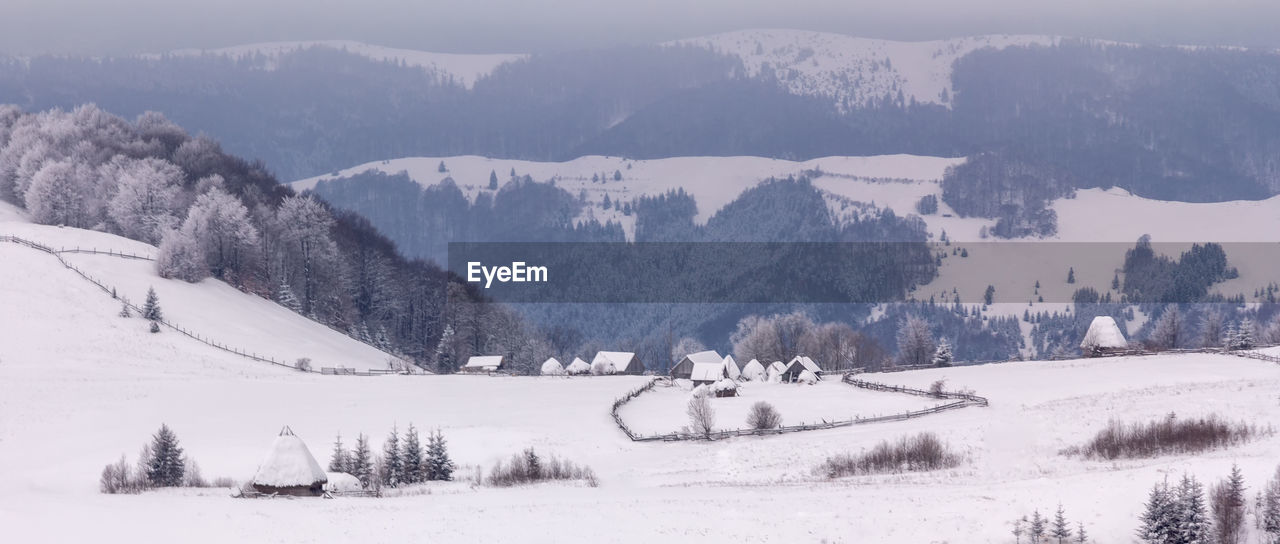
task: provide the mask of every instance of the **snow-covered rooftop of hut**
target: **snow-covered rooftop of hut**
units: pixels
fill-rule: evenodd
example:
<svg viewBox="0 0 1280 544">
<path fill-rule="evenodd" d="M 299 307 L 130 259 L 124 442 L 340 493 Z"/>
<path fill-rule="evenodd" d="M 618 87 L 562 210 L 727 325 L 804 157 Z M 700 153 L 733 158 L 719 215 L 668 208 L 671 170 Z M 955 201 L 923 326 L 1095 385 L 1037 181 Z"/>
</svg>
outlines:
<svg viewBox="0 0 1280 544">
<path fill-rule="evenodd" d="M 807 356 L 795 356 L 787 366 L 788 368 L 792 365 L 798 363 L 805 369 L 816 374 L 822 373 L 822 369 Z"/>
<path fill-rule="evenodd" d="M 471 356 L 465 365 L 466 368 L 491 368 L 496 369 L 501 365 L 503 357 L 501 356 Z"/>
<path fill-rule="evenodd" d="M 695 362 L 691 371 L 690 379 L 696 381 L 718 381 L 725 377 L 725 368 L 723 362 L 717 355 L 717 360 L 713 362 Z"/>
<path fill-rule="evenodd" d="M 723 359 L 715 350 L 707 350 L 686 355 L 687 360 L 688 359 L 696 365 L 703 363 L 711 363 L 719 365 L 723 363 Z"/>
<path fill-rule="evenodd" d="M 1125 348 L 1128 344 L 1115 321 L 1111 316 L 1096 316 L 1092 321 L 1080 345 L 1081 349 L 1102 348 Z"/>
<path fill-rule="evenodd" d="M 308 486 L 318 482 L 327 482 L 327 475 L 312 455 L 302 440 L 292 433 L 291 429 L 285 427 L 273 443 L 267 456 L 258 468 L 253 480 L 253 484 L 275 487 Z"/>
</svg>

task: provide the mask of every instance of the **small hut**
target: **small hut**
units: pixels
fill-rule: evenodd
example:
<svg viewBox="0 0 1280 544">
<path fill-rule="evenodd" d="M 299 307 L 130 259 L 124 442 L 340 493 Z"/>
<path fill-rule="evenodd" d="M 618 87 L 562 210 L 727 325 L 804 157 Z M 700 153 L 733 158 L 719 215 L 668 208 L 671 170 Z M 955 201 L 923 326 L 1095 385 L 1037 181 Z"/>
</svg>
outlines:
<svg viewBox="0 0 1280 544">
<path fill-rule="evenodd" d="M 702 362 L 700 363 L 694 363 L 688 379 L 692 380 L 694 385 L 712 384 L 728 378 L 723 362 Z"/>
<path fill-rule="evenodd" d="M 464 372 L 479 373 L 487 373 L 496 372 L 502 369 L 504 365 L 504 356 L 496 355 L 494 356 L 473 356 L 469 358 L 467 362 L 461 370 Z"/>
<path fill-rule="evenodd" d="M 726 355 L 724 359 L 724 364 L 727 377 L 732 380 L 738 380 L 741 376 L 741 370 L 732 355 Z"/>
<path fill-rule="evenodd" d="M 593 374 L 602 375 L 618 374 L 623 375 L 641 375 L 644 371 L 644 366 L 633 352 L 618 352 L 602 351 L 597 353 L 591 364 Z"/>
<path fill-rule="evenodd" d="M 723 370 L 723 359 L 717 352 L 710 350 L 685 355 L 670 371 L 670 377 L 678 379 L 691 379 L 693 369 L 696 364 L 710 364 L 718 366 Z"/>
<path fill-rule="evenodd" d="M 301 496 L 321 496 L 328 478 L 326 473 L 317 462 L 301 439 L 294 434 L 289 427 L 285 426 L 274 442 L 267 456 L 259 467 L 252 481 L 253 487 L 258 493 Z"/>
<path fill-rule="evenodd" d="M 753 359 L 743 367 L 741 374 L 740 379 L 748 381 L 763 381 L 767 380 L 767 373 L 764 366 L 756 359 Z"/>
<path fill-rule="evenodd" d="M 734 397 L 738 396 L 738 383 L 733 379 L 725 378 L 709 386 L 716 397 Z"/>
<path fill-rule="evenodd" d="M 567 374 L 572 376 L 575 375 L 586 375 L 591 373 L 591 365 L 590 365 L 580 358 L 575 357 L 571 364 L 566 369 Z"/>
<path fill-rule="evenodd" d="M 546 376 L 562 376 L 566 374 L 566 370 L 556 358 L 552 357 L 545 361 L 541 367 L 541 375 Z"/>
<path fill-rule="evenodd" d="M 804 371 L 810 372 L 815 377 L 815 381 L 821 377 L 822 371 L 819 366 L 806 356 L 795 356 L 785 368 L 781 374 L 782 381 L 787 383 L 796 382 Z"/>
<path fill-rule="evenodd" d="M 1092 321 L 1080 345 L 1081 349 L 1085 356 L 1090 357 L 1104 355 L 1110 352 L 1120 351 L 1127 348 L 1128 343 L 1112 316 L 1096 316 Z"/>
</svg>

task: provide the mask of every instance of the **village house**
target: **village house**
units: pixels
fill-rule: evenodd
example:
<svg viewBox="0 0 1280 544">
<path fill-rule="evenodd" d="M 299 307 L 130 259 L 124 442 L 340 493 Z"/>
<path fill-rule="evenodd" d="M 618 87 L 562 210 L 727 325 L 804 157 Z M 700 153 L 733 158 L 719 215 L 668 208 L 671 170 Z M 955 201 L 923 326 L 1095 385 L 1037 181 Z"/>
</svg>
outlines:
<svg viewBox="0 0 1280 544">
<path fill-rule="evenodd" d="M 807 356 L 796 356 L 787 364 L 781 375 L 782 381 L 788 383 L 796 382 L 804 371 L 810 371 L 816 379 L 821 379 L 822 375 L 822 369 Z"/>
<path fill-rule="evenodd" d="M 643 374 L 645 367 L 633 352 L 622 352 L 602 351 L 597 353 L 591 364 L 593 373 L 598 374 L 638 375 Z"/>
<path fill-rule="evenodd" d="M 669 374 L 672 378 L 679 379 L 691 379 L 695 364 L 711 364 L 719 367 L 721 372 L 723 372 L 723 358 L 716 352 L 712 350 L 709 350 L 686 355 L 675 365 L 671 369 Z"/>
<path fill-rule="evenodd" d="M 489 373 L 496 372 L 502 369 L 504 365 L 504 358 L 501 356 L 471 356 L 461 370 L 462 372 L 479 373 Z"/>
</svg>

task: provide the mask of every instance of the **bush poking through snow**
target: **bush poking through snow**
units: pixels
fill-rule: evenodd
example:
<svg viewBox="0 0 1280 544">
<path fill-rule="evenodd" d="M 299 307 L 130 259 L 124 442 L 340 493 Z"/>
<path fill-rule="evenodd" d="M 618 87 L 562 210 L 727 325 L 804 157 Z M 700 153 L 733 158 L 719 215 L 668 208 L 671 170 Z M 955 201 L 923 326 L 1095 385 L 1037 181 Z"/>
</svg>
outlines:
<svg viewBox="0 0 1280 544">
<path fill-rule="evenodd" d="M 937 380 L 931 384 L 929 391 L 932 396 L 936 398 L 944 398 L 945 380 Z"/>
<path fill-rule="evenodd" d="M 820 472 L 831 478 L 856 475 L 929 471 L 958 466 L 961 461 L 961 456 L 953 452 L 934 434 L 926 432 L 907 437 L 903 437 L 895 442 L 883 441 L 869 451 L 857 455 L 843 454 L 828 458 L 819 468 Z"/>
<path fill-rule="evenodd" d="M 1260 430 L 1256 426 L 1225 421 L 1215 414 L 1200 418 L 1179 420 L 1175 414 L 1171 413 L 1160 421 L 1127 424 L 1113 420 L 1089 442 L 1083 446 L 1064 450 L 1064 455 L 1081 454 L 1089 458 L 1111 459 L 1152 457 L 1166 454 L 1191 453 L 1244 443 L 1261 434 L 1272 434 L 1269 429 Z"/>
<path fill-rule="evenodd" d="M 690 422 L 689 428 L 693 434 L 709 439 L 714 430 L 715 420 L 715 411 L 711 406 L 709 398 L 705 395 L 696 395 L 688 401 L 687 412 Z"/>
<path fill-rule="evenodd" d="M 157 322 L 153 321 L 150 324 L 149 328 L 149 332 L 152 333 L 157 333 L 161 332 L 160 328 Z"/>
<path fill-rule="evenodd" d="M 752 405 L 746 421 L 748 427 L 752 429 L 759 430 L 773 429 L 781 426 L 781 415 L 772 405 L 764 401 L 758 401 Z"/>
<path fill-rule="evenodd" d="M 533 449 L 529 448 L 520 453 L 514 454 L 508 462 L 498 461 L 483 482 L 493 487 L 509 487 L 553 480 L 576 480 L 585 482 L 589 487 L 598 487 L 598 481 L 594 472 L 590 467 L 579 465 L 567 460 L 560 459 L 553 455 L 539 456 Z"/>
<path fill-rule="evenodd" d="M 295 369 L 304 372 L 309 372 L 312 368 L 311 363 L 311 359 L 307 357 L 303 357 L 297 359 L 294 365 Z"/>
</svg>

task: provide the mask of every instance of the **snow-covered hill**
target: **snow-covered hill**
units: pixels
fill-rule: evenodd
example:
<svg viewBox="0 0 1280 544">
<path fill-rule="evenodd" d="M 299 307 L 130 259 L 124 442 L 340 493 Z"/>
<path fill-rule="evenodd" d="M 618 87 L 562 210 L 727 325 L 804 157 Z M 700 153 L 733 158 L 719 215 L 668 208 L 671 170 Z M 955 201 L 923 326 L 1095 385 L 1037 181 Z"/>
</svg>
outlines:
<svg viewBox="0 0 1280 544">
<path fill-rule="evenodd" d="M 170 55 L 185 56 L 205 54 L 230 56 L 237 59 L 261 55 L 267 61 L 263 68 L 272 69 L 274 59 L 278 56 L 299 50 L 314 47 L 323 47 L 342 50 L 367 57 L 374 60 L 402 63 L 408 66 L 417 66 L 454 80 L 470 89 L 477 80 L 490 73 L 501 64 L 522 59 L 528 55 L 512 54 L 461 54 L 439 53 L 386 47 L 348 40 L 323 40 L 256 43 L 215 49 L 187 49 L 172 51 Z"/>
<path fill-rule="evenodd" d="M 1001 35 L 979 36 L 933 41 L 905 42 L 853 37 L 841 34 L 796 30 L 756 29 L 731 32 L 677 41 L 672 43 L 703 46 L 741 59 L 750 76 L 771 73 L 790 93 L 831 98 L 843 110 L 887 97 L 896 100 L 900 95 L 907 102 L 949 105 L 951 93 L 951 69 L 955 60 L 978 49 L 1055 44 L 1059 39 L 1050 36 Z"/>
<path fill-rule="evenodd" d="M 149 287 L 156 288 L 165 320 L 219 344 L 291 365 L 301 358 L 311 358 L 312 368 L 343 367 L 359 369 L 387 369 L 391 356 L 293 312 L 269 300 L 242 292 L 221 281 L 210 278 L 195 284 L 158 277 L 152 261 L 89 253 L 63 252 L 64 260 L 104 284 L 116 289 L 117 295 L 141 306 Z M 75 327 L 98 334 L 105 330 L 129 330 L 120 340 L 122 346 L 135 346 L 140 340 L 124 340 L 148 329 L 145 320 L 119 318 L 122 304 L 60 264 L 53 255 L 10 243 L 0 243 L 0 250 L 5 251 L 0 267 L 10 271 L 28 270 L 43 277 L 34 285 L 8 283 L 4 288 L 22 292 L 79 293 L 68 302 L 79 306 L 52 309 L 53 315 L 43 318 L 61 330 L 68 322 L 62 314 L 76 314 L 90 323 Z M 22 213 L 6 203 L 0 203 L 0 234 L 17 236 L 59 250 L 85 249 L 154 257 L 155 247 L 119 236 L 87 230 L 26 223 Z M 203 345 L 167 328 L 159 335 L 142 334 L 140 342 Z M 3 299 L 6 317 L 18 317 L 10 308 L 25 307 L 8 293 Z M 59 356 L 52 347 L 62 341 L 58 335 L 47 336 L 46 356 Z M 263 362 L 232 356 L 242 366 L 270 366 Z M 114 341 L 103 345 L 109 351 L 118 347 Z M 30 304 L 39 304 L 40 297 L 33 297 Z"/>
<path fill-rule="evenodd" d="M 391 174 L 403 172 L 423 186 L 430 186 L 450 177 L 471 199 L 487 189 L 492 172 L 505 182 L 513 169 L 520 176 L 529 175 L 537 181 L 555 180 L 557 186 L 576 196 L 585 190 L 589 202 L 601 203 L 607 194 L 611 201 L 626 202 L 643 195 L 655 195 L 681 187 L 696 198 L 698 209 L 696 220 L 700 224 L 747 189 L 768 178 L 812 174 L 814 185 L 828 193 L 830 203 L 836 215 L 854 213 L 853 209 L 841 206 L 847 201 L 866 202 L 893 209 L 898 214 L 913 213 L 915 203 L 925 194 L 941 194 L 938 184 L 947 167 L 961 163 L 963 159 L 906 155 L 861 157 L 828 157 L 799 162 L 761 157 L 678 157 L 649 160 L 632 160 L 618 157 L 588 156 L 564 162 L 544 162 L 498 159 L 476 156 L 402 158 L 362 164 L 336 172 L 291 183 L 299 191 L 313 188 L 318 181 L 375 170 Z M 634 234 L 634 216 L 625 216 L 621 211 L 594 206 L 584 212 L 603 222 L 609 219 L 622 224 L 629 237 Z M 975 239 L 979 228 L 990 221 L 938 217 L 932 218 L 938 229 L 971 230 Z M 438 172 L 439 163 L 444 162 L 448 172 Z M 616 172 L 622 180 L 613 180 Z"/>
</svg>

